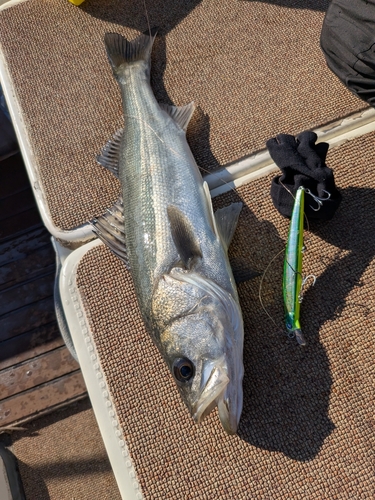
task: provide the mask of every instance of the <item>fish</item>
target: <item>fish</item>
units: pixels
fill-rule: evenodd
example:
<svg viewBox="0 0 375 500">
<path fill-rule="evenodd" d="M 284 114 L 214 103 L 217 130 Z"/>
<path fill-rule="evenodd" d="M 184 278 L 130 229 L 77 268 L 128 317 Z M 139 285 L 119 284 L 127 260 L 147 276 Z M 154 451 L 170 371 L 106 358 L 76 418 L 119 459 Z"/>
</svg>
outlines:
<svg viewBox="0 0 375 500">
<path fill-rule="evenodd" d="M 121 91 L 124 120 L 124 128 L 116 132 L 103 149 L 97 160 L 119 178 L 122 191 L 120 198 L 106 213 L 92 221 L 93 232 L 127 265 L 131 274 L 141 314 L 146 328 L 169 368 L 178 390 L 194 421 L 200 423 L 216 406 L 223 429 L 230 435 L 237 432 L 243 404 L 243 346 L 244 330 L 241 309 L 235 281 L 228 257 L 228 248 L 233 236 L 243 203 L 233 203 L 214 212 L 208 185 L 203 179 L 186 138 L 186 130 L 195 108 L 194 102 L 181 107 L 157 103 L 150 84 L 150 58 L 155 34 L 150 32 L 130 41 L 116 33 L 106 33 L 104 39 L 108 60 Z"/>
<path fill-rule="evenodd" d="M 283 280 L 283 292 L 285 315 L 285 323 L 288 333 L 291 337 L 295 337 L 299 345 L 306 346 L 306 341 L 301 329 L 300 318 L 300 305 L 302 300 L 301 293 L 303 284 L 302 271 L 302 264 L 304 248 L 303 238 L 304 224 L 304 201 L 305 187 L 299 187 L 296 193 L 289 229 L 287 242 L 284 261 Z"/>
</svg>

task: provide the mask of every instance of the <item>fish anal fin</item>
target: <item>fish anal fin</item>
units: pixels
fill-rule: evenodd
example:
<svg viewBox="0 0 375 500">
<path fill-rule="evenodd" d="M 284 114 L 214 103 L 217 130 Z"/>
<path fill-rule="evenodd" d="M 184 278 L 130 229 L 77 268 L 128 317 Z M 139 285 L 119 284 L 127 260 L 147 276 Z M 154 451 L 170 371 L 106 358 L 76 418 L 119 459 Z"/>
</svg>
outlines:
<svg viewBox="0 0 375 500">
<path fill-rule="evenodd" d="M 242 209 L 243 204 L 240 202 L 230 204 L 229 206 L 217 210 L 214 215 L 216 223 L 216 227 L 219 235 L 227 250 L 233 237 L 235 230 L 237 226 L 239 215 Z"/>
<path fill-rule="evenodd" d="M 184 265 L 187 269 L 191 269 L 202 256 L 201 248 L 194 235 L 190 222 L 180 209 L 170 204 L 167 208 L 167 213 L 170 225 L 172 237 L 179 255 Z"/>
<path fill-rule="evenodd" d="M 102 215 L 90 221 L 93 231 L 102 242 L 119 258 L 124 262 L 128 269 L 130 268 L 125 243 L 124 219 L 123 216 L 123 202 L 121 196 L 117 202 Z"/>
<path fill-rule="evenodd" d="M 124 129 L 119 129 L 106 144 L 102 150 L 100 155 L 97 156 L 96 159 L 99 164 L 106 168 L 111 172 L 118 178 L 119 176 L 119 162 L 120 150 Z"/>
<path fill-rule="evenodd" d="M 168 113 L 171 117 L 178 125 L 180 128 L 186 132 L 188 125 L 193 114 L 195 109 L 194 101 L 190 103 L 181 107 L 165 104 L 160 104 L 161 109 Z"/>
</svg>

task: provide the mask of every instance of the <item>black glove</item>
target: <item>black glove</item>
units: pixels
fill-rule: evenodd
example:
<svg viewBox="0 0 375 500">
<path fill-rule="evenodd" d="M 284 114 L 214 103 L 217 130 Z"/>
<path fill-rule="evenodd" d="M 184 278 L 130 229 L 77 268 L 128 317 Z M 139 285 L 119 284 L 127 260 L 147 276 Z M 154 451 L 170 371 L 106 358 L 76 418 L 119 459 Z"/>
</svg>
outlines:
<svg viewBox="0 0 375 500">
<path fill-rule="evenodd" d="M 333 171 L 325 163 L 328 147 L 328 143 L 320 143 L 316 145 L 317 135 L 313 132 L 306 131 L 295 137 L 291 135 L 281 134 L 267 141 L 267 148 L 273 160 L 282 171 L 282 175 L 276 177 L 272 180 L 271 189 L 271 195 L 274 205 L 283 216 L 291 217 L 296 191 L 302 185 L 308 191 L 305 200 L 305 213 L 308 218 L 328 220 L 332 218 L 341 201 L 341 195 L 335 185 Z"/>
</svg>

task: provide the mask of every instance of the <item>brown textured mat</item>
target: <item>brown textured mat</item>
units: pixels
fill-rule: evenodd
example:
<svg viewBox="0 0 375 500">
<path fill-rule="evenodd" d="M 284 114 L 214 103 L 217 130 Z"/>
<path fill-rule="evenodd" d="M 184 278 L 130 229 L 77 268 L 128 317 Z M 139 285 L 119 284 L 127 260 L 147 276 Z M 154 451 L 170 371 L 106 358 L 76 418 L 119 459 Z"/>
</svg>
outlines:
<svg viewBox="0 0 375 500">
<path fill-rule="evenodd" d="M 90 402 L 86 399 L 63 410 L 55 412 L 25 425 L 25 432 L 13 432 L 10 438 L 12 445 L 11 449 L 17 458 L 27 500 L 120 500 L 120 494 L 104 447 Z M 2 435 L 0 439 L 4 440 L 6 436 Z"/>
<path fill-rule="evenodd" d="M 195 100 L 200 109 L 189 132 L 190 141 L 199 165 L 208 170 L 238 159 L 264 147 L 267 139 L 280 132 L 294 133 L 326 123 L 367 106 L 350 94 L 326 67 L 319 45 L 319 36 L 327 0 L 280 0 L 276 2 L 235 0 L 193 0 L 186 2 L 171 0 L 146 0 L 150 24 L 160 29 L 153 56 L 152 77 L 157 99 L 179 105 Z M 53 223 L 60 229 L 69 230 L 99 214 L 118 197 L 119 187 L 115 179 L 95 163 L 95 155 L 122 122 L 120 95 L 106 59 L 102 38 L 106 31 L 117 31 L 131 38 L 148 27 L 142 1 L 136 0 L 86 0 L 79 9 L 65 0 L 29 0 L 0 13 L 0 41 L 16 91 L 36 156 L 38 169 Z"/>
<path fill-rule="evenodd" d="M 318 278 L 314 287 L 306 287 L 302 308 L 302 326 L 308 342 L 307 348 L 301 348 L 280 331 L 283 325 L 281 282 L 283 256 L 276 257 L 265 276 L 262 291 L 263 303 L 278 326 L 274 326 L 260 306 L 258 297 L 260 277 L 240 285 L 239 290 L 245 325 L 245 350 L 244 408 L 237 436 L 230 437 L 225 434 L 215 412 L 200 427 L 193 424 L 161 359 L 142 326 L 129 275 L 122 264 L 103 246 L 95 247 L 84 256 L 78 268 L 78 285 L 86 310 L 101 363 L 144 495 L 149 499 L 181 498 L 198 499 L 324 499 L 369 499 L 375 497 L 374 474 L 375 394 L 374 390 L 375 362 L 373 335 L 375 323 L 375 238 L 373 228 L 375 213 L 375 182 L 373 174 L 373 161 L 375 154 L 375 132 L 347 143 L 329 153 L 328 164 L 334 168 L 337 184 L 342 191 L 343 201 L 332 222 L 312 225 L 306 235 L 305 274 L 315 274 Z M 269 193 L 271 175 L 215 199 L 215 205 L 220 206 L 241 198 L 245 204 L 231 250 L 232 257 L 242 255 L 253 269 L 263 271 L 275 255 L 284 248 L 289 223 L 273 209 Z"/>
</svg>

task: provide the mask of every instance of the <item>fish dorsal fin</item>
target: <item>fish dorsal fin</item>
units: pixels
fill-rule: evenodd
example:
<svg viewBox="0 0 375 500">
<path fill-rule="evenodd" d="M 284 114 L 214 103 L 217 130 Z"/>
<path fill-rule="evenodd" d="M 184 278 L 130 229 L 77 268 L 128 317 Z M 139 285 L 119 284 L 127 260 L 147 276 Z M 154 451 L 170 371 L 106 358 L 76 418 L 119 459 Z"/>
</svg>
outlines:
<svg viewBox="0 0 375 500">
<path fill-rule="evenodd" d="M 203 183 L 203 187 L 205 195 L 208 210 L 209 214 L 209 221 L 212 229 L 216 236 L 219 237 L 218 229 L 217 228 L 216 221 L 213 209 L 211 196 L 208 184 L 205 180 Z"/>
<path fill-rule="evenodd" d="M 194 101 L 190 103 L 181 107 L 165 104 L 160 104 L 161 109 L 168 113 L 171 117 L 179 126 L 182 129 L 186 132 L 188 125 L 193 114 L 195 109 Z"/>
<path fill-rule="evenodd" d="M 200 246 L 194 235 L 190 222 L 180 209 L 170 204 L 167 208 L 167 212 L 173 240 L 180 257 L 186 269 L 191 269 L 194 264 L 202 257 Z"/>
<path fill-rule="evenodd" d="M 242 209 L 243 204 L 240 202 L 230 204 L 229 206 L 217 210 L 214 215 L 216 223 L 216 227 L 219 235 L 223 243 L 227 250 L 233 237 L 235 230 L 237 226 L 239 215 Z"/>
<path fill-rule="evenodd" d="M 109 170 L 118 178 L 119 176 L 119 162 L 120 148 L 122 140 L 123 134 L 124 129 L 119 129 L 106 144 L 102 150 L 100 155 L 97 156 L 96 159 L 98 163 Z"/>
<path fill-rule="evenodd" d="M 93 232 L 100 238 L 102 242 L 108 246 L 111 251 L 125 263 L 129 270 L 129 263 L 125 243 L 124 221 L 123 210 L 123 199 L 120 197 L 115 204 L 102 215 L 94 219 L 90 222 Z"/>
</svg>

